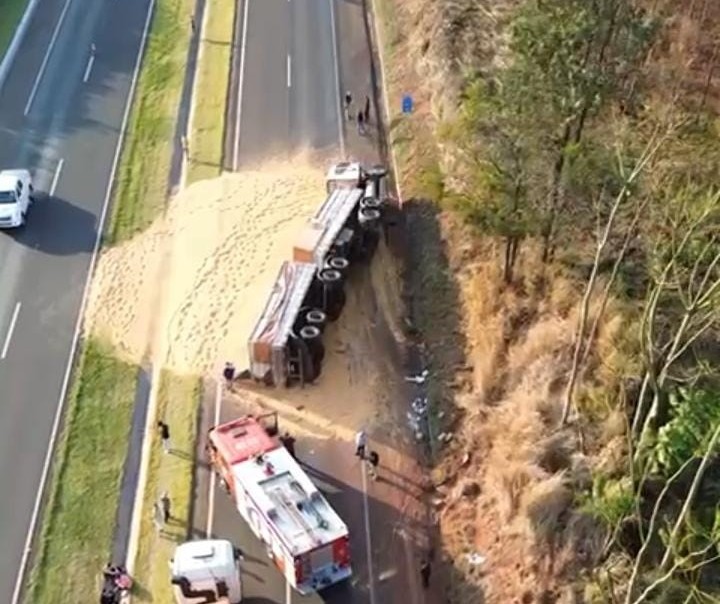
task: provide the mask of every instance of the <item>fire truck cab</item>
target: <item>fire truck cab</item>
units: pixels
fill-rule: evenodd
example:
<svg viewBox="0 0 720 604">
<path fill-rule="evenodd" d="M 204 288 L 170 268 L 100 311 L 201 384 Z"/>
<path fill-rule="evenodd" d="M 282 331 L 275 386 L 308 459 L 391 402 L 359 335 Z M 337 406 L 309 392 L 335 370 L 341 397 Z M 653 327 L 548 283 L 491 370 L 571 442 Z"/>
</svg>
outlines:
<svg viewBox="0 0 720 604">
<path fill-rule="evenodd" d="M 348 528 L 299 465 L 276 437 L 277 426 L 267 429 L 261 417 L 246 416 L 210 429 L 207 447 L 211 463 L 234 502 L 239 513 L 265 547 L 268 555 L 290 585 L 301 594 L 308 595 L 352 576 Z"/>
</svg>

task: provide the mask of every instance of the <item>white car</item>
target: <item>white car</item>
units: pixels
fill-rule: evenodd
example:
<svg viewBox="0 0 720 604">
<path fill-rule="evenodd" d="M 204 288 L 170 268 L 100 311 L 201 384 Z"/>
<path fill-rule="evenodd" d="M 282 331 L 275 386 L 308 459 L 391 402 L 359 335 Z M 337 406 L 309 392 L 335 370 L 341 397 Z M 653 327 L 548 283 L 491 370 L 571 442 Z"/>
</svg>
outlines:
<svg viewBox="0 0 720 604">
<path fill-rule="evenodd" d="M 0 171 L 0 228 L 11 228 L 24 226 L 27 212 L 34 199 L 34 191 L 32 183 L 32 178 L 28 170 L 18 169 Z"/>
</svg>

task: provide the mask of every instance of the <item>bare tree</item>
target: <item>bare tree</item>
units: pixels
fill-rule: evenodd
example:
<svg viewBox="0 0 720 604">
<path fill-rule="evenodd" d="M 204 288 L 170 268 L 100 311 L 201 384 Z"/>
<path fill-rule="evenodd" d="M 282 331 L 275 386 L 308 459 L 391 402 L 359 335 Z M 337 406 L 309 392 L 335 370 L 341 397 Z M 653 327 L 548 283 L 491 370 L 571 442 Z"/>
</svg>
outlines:
<svg viewBox="0 0 720 604">
<path fill-rule="evenodd" d="M 571 369 L 565 391 L 562 416 L 560 422 L 561 427 L 567 422 L 572 408 L 575 388 L 581 364 L 582 351 L 586 345 L 585 336 L 591 299 L 597 280 L 600 264 L 614 228 L 616 219 L 621 208 L 632 198 L 631 189 L 635 182 L 661 147 L 669 134 L 669 130 L 661 136 L 653 136 L 647 144 L 636 164 L 629 174 L 624 173 L 624 163 L 622 158 L 618 156 L 618 163 L 623 179 L 623 185 L 614 200 L 596 249 L 594 260 L 590 275 L 587 281 L 581 305 L 581 309 L 575 336 L 575 343 Z"/>
</svg>

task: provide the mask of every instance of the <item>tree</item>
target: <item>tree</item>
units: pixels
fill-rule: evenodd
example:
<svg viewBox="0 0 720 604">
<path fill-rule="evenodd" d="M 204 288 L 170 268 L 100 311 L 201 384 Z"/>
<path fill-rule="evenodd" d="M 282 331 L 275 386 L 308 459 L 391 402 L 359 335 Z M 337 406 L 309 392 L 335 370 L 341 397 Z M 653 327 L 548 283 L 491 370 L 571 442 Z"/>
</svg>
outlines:
<svg viewBox="0 0 720 604">
<path fill-rule="evenodd" d="M 580 369 L 584 349 L 589 349 L 590 342 L 586 341 L 586 333 L 589 316 L 590 301 L 594 291 L 599 272 L 599 267 L 614 228 L 616 220 L 623 206 L 631 204 L 634 197 L 633 192 L 636 182 L 660 148 L 671 131 L 669 130 L 661 136 L 651 138 L 643 152 L 629 173 L 625 172 L 623 159 L 619 152 L 618 167 L 623 183 L 612 204 L 596 248 L 594 260 L 590 274 L 586 284 L 582 300 L 579 318 L 574 340 L 574 349 L 571 368 L 564 396 L 563 408 L 560 423 L 561 427 L 567 422 L 572 407 L 575 387 Z M 631 223 L 630 230 L 634 230 L 636 221 L 639 217 L 639 212 L 636 208 L 635 217 Z M 623 245 L 620 256 L 615 263 L 616 268 L 622 260 L 622 255 L 628 246 Z M 640 211 L 645 208 L 645 202 L 641 201 L 639 205 Z M 608 291 L 613 281 L 608 284 Z M 617 271 L 613 270 L 613 278 Z"/>
<path fill-rule="evenodd" d="M 647 19 L 627 0 L 547 0 L 542 2 L 531 2 L 524 4 L 513 26 L 511 46 L 515 61 L 511 69 L 517 72 L 516 78 L 526 82 L 529 89 L 528 102 L 543 113 L 543 121 L 549 125 L 551 157 L 551 178 L 548 184 L 544 222 L 542 227 L 543 261 L 552 257 L 558 222 L 566 203 L 566 169 L 574 151 L 583 138 L 588 120 L 599 113 L 620 94 L 623 82 L 645 55 L 645 51 L 655 32 L 655 24 Z"/>
<path fill-rule="evenodd" d="M 636 462 L 646 453 L 656 430 L 663 424 L 667 414 L 671 384 L 696 381 L 713 372 L 712 365 L 705 362 L 698 346 L 718 325 L 720 318 L 720 238 L 718 234 L 720 223 L 720 193 L 711 190 L 700 190 L 696 187 L 687 187 L 660 205 L 665 211 L 664 221 L 657 228 L 657 243 L 650 260 L 655 266 L 653 280 L 645 307 L 641 325 L 643 355 L 646 369 L 636 406 L 631 431 L 638 439 L 639 445 L 636 452 Z M 688 356 L 691 360 L 683 363 Z"/>
<path fill-rule="evenodd" d="M 522 95 L 525 87 L 509 78 L 492 86 L 478 78 L 467 87 L 460 119 L 446 131 L 446 137 L 454 140 L 463 154 L 468 175 L 463 189 L 447 196 L 446 200 L 463 214 L 467 222 L 484 233 L 500 237 L 504 240 L 503 272 L 506 283 L 512 282 L 514 268 L 522 242 L 527 237 L 537 233 L 538 217 L 538 203 L 532 192 L 536 181 L 533 161 L 536 130 L 522 108 Z"/>
</svg>

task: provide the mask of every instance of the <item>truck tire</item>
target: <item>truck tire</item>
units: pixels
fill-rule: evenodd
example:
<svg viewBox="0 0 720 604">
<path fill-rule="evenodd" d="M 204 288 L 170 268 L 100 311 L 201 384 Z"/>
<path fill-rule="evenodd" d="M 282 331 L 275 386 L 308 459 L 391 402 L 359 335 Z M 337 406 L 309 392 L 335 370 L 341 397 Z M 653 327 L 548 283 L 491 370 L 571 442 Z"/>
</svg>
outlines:
<svg viewBox="0 0 720 604">
<path fill-rule="evenodd" d="M 307 311 L 305 315 L 305 326 L 314 326 L 319 328 L 322 332 L 324 329 L 327 322 L 327 317 L 326 313 L 321 310 L 317 309 L 312 309 Z"/>
<path fill-rule="evenodd" d="M 341 273 L 349 268 L 350 263 L 346 258 L 339 256 L 332 256 L 327 261 L 327 268 L 328 268 L 340 271 Z"/>
<path fill-rule="evenodd" d="M 369 228 L 373 228 L 377 226 L 381 217 L 381 213 L 377 208 L 361 207 L 358 211 L 358 219 L 361 226 L 366 229 Z"/>
<path fill-rule="evenodd" d="M 370 208 L 380 210 L 382 206 L 382 202 L 375 198 L 370 197 L 360 200 L 360 208 Z"/>
<path fill-rule="evenodd" d="M 381 178 L 387 175 L 387 169 L 381 164 L 375 164 L 367 170 L 368 176 Z"/>
<path fill-rule="evenodd" d="M 320 374 L 321 365 L 325 355 L 325 348 L 322 341 L 322 333 L 320 329 L 313 325 L 306 325 L 300 332 L 300 336 L 308 348 L 312 361 L 313 373 L 312 380 L 315 380 Z"/>
<path fill-rule="evenodd" d="M 342 276 L 341 272 L 335 269 L 324 269 L 319 272 L 318 279 L 327 285 L 340 285 L 342 280 Z"/>
</svg>

